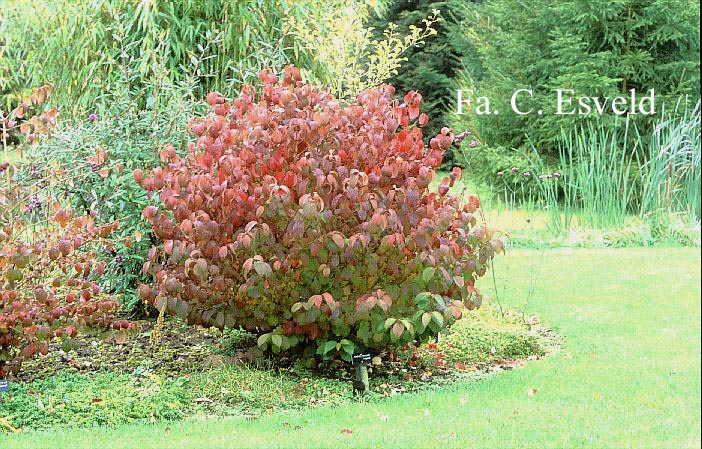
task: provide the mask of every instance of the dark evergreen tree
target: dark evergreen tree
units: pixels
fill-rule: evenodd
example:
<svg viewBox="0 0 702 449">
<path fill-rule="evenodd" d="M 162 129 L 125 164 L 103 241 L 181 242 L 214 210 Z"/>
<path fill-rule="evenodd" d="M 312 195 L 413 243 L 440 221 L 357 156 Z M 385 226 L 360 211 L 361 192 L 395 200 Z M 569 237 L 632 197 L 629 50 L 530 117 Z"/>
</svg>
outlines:
<svg viewBox="0 0 702 449">
<path fill-rule="evenodd" d="M 394 23 L 402 29 L 412 25 L 418 25 L 435 10 L 439 10 L 442 18 L 435 26 L 437 34 L 429 38 L 423 46 L 410 49 L 405 55 L 408 59 L 402 66 L 398 74 L 388 81 L 396 87 L 399 96 L 410 90 L 420 91 L 424 99 L 423 110 L 432 118 L 424 131 L 426 138 L 430 138 L 439 133 L 440 129 L 448 124 L 448 115 L 454 109 L 455 95 L 454 78 L 462 66 L 459 58 L 461 54 L 450 37 L 450 32 L 458 27 L 462 9 L 471 2 L 464 0 L 437 1 L 433 0 L 397 0 L 389 3 L 381 17 L 377 17 L 370 25 L 375 29 L 375 33 L 379 35 L 386 29 L 389 23 Z"/>
<path fill-rule="evenodd" d="M 489 0 L 453 27 L 452 35 L 465 46 L 463 88 L 475 88 L 475 95 L 489 96 L 492 108 L 501 111 L 497 116 L 465 115 L 453 122 L 455 127 L 468 127 L 476 131 L 489 148 L 474 154 L 474 169 L 484 170 L 485 177 L 494 177 L 494 172 L 519 163 L 518 152 L 511 151 L 534 143 L 543 155 L 555 156 L 562 128 L 568 130 L 592 120 L 602 121 L 604 126 L 616 126 L 624 124 L 614 114 L 556 115 L 556 89 L 574 89 L 574 99 L 581 95 L 613 98 L 635 88 L 639 96 L 655 88 L 656 111 L 673 109 L 680 96 L 694 102 L 700 97 L 700 6 L 696 0 L 570 0 L 554 2 L 550 0 Z M 517 115 L 511 111 L 510 96 L 518 88 L 533 89 L 534 101 L 523 104 L 525 109 L 543 110 L 543 114 Z M 657 118 L 639 115 L 632 116 L 640 132 L 646 133 Z M 473 60 L 477 51 L 479 61 Z"/>
</svg>

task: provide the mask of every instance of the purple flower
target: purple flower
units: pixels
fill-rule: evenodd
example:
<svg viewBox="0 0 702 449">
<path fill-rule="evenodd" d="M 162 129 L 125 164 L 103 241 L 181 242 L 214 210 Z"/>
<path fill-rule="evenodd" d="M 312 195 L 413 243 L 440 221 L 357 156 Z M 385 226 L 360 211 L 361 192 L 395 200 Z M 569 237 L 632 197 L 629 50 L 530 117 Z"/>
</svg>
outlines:
<svg viewBox="0 0 702 449">
<path fill-rule="evenodd" d="M 526 177 L 530 177 L 531 175 L 531 173 L 527 171 L 522 174 Z"/>
<path fill-rule="evenodd" d="M 502 177 L 504 174 L 504 172 L 502 171 L 500 171 L 496 173 L 497 178 L 498 177 Z"/>
<path fill-rule="evenodd" d="M 555 172 L 551 174 L 553 175 L 552 176 L 555 178 L 560 178 L 562 176 L 559 172 Z"/>
<path fill-rule="evenodd" d="M 471 134 L 469 131 L 464 131 L 455 136 L 454 141 L 457 144 L 464 140 L 467 136 Z"/>
<path fill-rule="evenodd" d="M 518 173 L 520 170 L 520 168 L 515 166 L 511 168 L 512 173 Z"/>
<path fill-rule="evenodd" d="M 42 203 L 40 199 L 35 195 L 36 196 L 31 197 L 29 203 L 27 207 L 28 212 L 32 213 L 33 212 L 37 210 L 40 210 L 42 206 Z"/>
<path fill-rule="evenodd" d="M 469 142 L 469 146 L 470 148 L 474 148 L 478 146 L 479 142 L 475 140 L 473 140 Z"/>
<path fill-rule="evenodd" d="M 92 122 L 94 122 L 98 120 L 98 116 L 94 113 L 92 113 L 88 116 L 88 120 Z"/>
<path fill-rule="evenodd" d="M 114 262 L 117 264 L 121 264 L 123 261 L 123 256 L 118 254 L 114 258 Z"/>
</svg>

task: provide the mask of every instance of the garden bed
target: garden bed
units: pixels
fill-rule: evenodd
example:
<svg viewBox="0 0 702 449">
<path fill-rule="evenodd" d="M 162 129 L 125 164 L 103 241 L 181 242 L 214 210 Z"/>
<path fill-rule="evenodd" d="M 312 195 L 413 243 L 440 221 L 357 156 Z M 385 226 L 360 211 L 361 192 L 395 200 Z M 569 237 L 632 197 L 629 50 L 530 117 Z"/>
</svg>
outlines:
<svg viewBox="0 0 702 449">
<path fill-rule="evenodd" d="M 183 329 L 184 324 L 175 318 L 166 320 L 161 331 L 161 342 L 155 346 L 150 343 L 155 321 L 143 321 L 138 332 L 120 346 L 96 336 L 85 338 L 73 349 L 66 351 L 57 346 L 47 356 L 27 361 L 18 379 L 13 380 L 10 394 L 2 397 L 1 416 L 16 429 L 37 429 L 57 426 L 74 427 L 231 416 L 239 416 L 251 419 L 281 409 L 291 410 L 326 404 L 341 405 L 356 401 L 378 401 L 385 397 L 443 387 L 452 383 L 477 380 L 504 370 L 509 370 L 557 351 L 561 342 L 560 337 L 534 317 L 487 306 L 479 311 L 471 312 L 436 343 L 417 348 L 406 347 L 396 353 L 381 353 L 374 359 L 370 372 L 371 392 L 362 398 L 354 397 L 351 381 L 353 374 L 351 364 L 337 360 L 322 363 L 312 367 L 308 361 L 262 358 L 257 364 L 246 362 L 243 355 L 253 340 L 245 332 L 198 328 Z"/>
</svg>

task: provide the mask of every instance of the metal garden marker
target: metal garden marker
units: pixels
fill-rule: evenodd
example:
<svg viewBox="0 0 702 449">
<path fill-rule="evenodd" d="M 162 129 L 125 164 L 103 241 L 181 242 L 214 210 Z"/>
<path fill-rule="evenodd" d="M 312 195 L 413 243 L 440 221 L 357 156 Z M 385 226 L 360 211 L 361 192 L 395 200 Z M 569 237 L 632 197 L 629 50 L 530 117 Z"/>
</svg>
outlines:
<svg viewBox="0 0 702 449">
<path fill-rule="evenodd" d="M 9 393 L 10 389 L 9 381 L 5 379 L 0 379 L 0 393 Z"/>
<path fill-rule="evenodd" d="M 369 385 L 368 370 L 366 364 L 371 361 L 371 356 L 367 353 L 362 353 L 360 354 L 356 354 L 352 356 L 352 364 L 355 370 L 354 391 L 363 394 L 367 393 L 369 390 Z"/>
</svg>

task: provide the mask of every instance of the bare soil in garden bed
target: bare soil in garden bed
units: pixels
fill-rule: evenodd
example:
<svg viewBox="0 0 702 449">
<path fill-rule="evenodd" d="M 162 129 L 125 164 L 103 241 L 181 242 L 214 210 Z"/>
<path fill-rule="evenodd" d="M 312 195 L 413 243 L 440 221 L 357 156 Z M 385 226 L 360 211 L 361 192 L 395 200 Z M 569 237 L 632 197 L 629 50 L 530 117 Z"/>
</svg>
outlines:
<svg viewBox="0 0 702 449">
<path fill-rule="evenodd" d="M 82 335 L 74 344 L 74 348 L 67 351 L 63 349 L 60 341 L 51 342 L 48 354 L 25 362 L 16 380 L 24 382 L 47 378 L 59 371 L 86 373 L 105 371 L 130 374 L 141 367 L 161 374 L 177 376 L 211 367 L 214 353 L 222 344 L 211 330 L 195 326 L 188 326 L 178 319 L 167 319 L 161 330 L 161 341 L 156 345 L 151 345 L 151 335 L 156 323 L 155 319 L 138 321 L 139 330 L 134 332 L 122 345 L 98 335 L 88 336 Z"/>
</svg>

